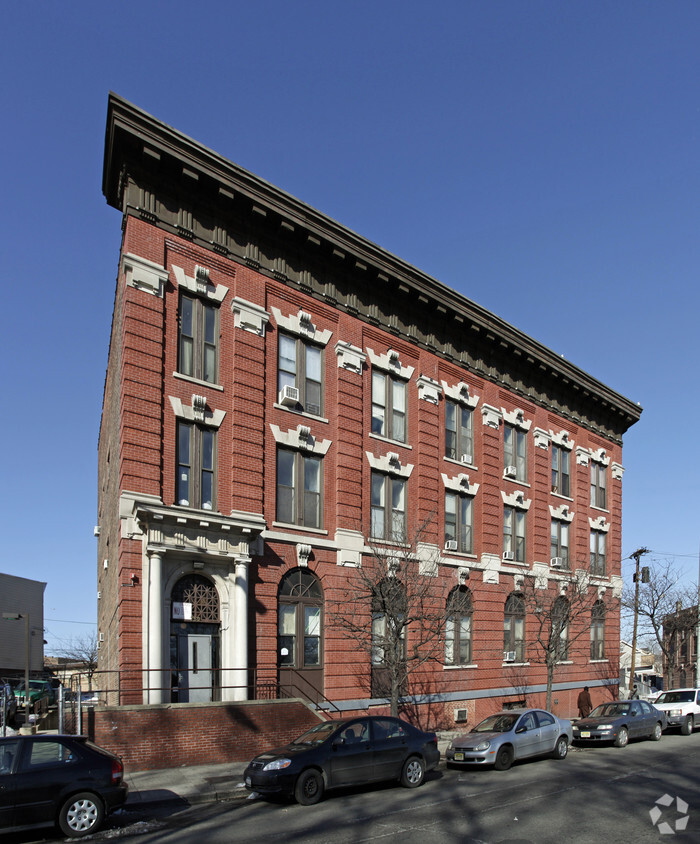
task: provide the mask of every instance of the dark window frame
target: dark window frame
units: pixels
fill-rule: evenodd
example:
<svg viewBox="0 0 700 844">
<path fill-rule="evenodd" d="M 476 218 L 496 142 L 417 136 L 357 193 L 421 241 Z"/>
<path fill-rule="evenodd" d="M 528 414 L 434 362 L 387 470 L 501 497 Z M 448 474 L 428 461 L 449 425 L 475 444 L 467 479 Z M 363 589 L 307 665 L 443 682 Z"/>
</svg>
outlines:
<svg viewBox="0 0 700 844">
<path fill-rule="evenodd" d="M 528 432 L 516 425 L 504 423 L 503 453 L 504 459 L 504 470 L 511 466 L 515 467 L 515 476 L 506 476 L 513 480 L 527 484 L 528 474 Z"/>
<path fill-rule="evenodd" d="M 323 515 L 324 495 L 323 457 L 313 454 L 307 454 L 294 449 L 278 447 L 276 458 L 276 521 L 287 524 L 316 529 L 322 529 L 324 520 Z M 288 461 L 291 459 L 292 473 L 292 484 L 281 484 L 281 459 Z M 311 477 L 308 471 L 313 465 L 317 469 L 317 490 L 307 488 L 307 482 Z M 283 490 L 288 490 L 289 504 L 283 504 L 284 499 Z M 314 518 L 309 518 L 312 512 L 316 512 Z"/>
<path fill-rule="evenodd" d="M 515 652 L 515 662 L 521 663 L 525 661 L 526 612 L 525 598 L 521 593 L 513 592 L 507 598 L 504 607 L 504 652 Z"/>
<path fill-rule="evenodd" d="M 178 321 L 178 373 L 206 383 L 217 384 L 219 369 L 219 306 L 201 297 L 180 291 Z M 212 323 L 208 323 L 208 317 L 212 318 Z M 208 370 L 213 369 L 213 373 Z"/>
<path fill-rule="evenodd" d="M 571 524 L 561 519 L 552 518 L 551 522 L 550 535 L 550 554 L 551 558 L 561 558 L 563 567 L 567 569 L 570 567 L 570 550 Z"/>
<path fill-rule="evenodd" d="M 473 600 L 470 590 L 464 586 L 458 586 L 451 590 L 447 600 L 447 612 L 445 630 L 445 665 L 468 665 L 472 663 L 473 635 Z M 466 636 L 463 622 L 467 622 Z"/>
<path fill-rule="evenodd" d="M 445 546 L 449 540 L 457 541 L 457 552 L 472 554 L 474 550 L 474 518 L 473 497 L 450 491 L 446 491 L 445 496 Z M 448 519 L 448 500 L 454 500 L 454 519 Z"/>
<path fill-rule="evenodd" d="M 374 367 L 371 371 L 371 433 L 382 438 L 406 444 L 408 440 L 408 392 L 406 380 L 395 376 L 391 373 Z M 395 408 L 395 399 L 394 388 L 400 388 L 403 396 L 403 410 Z M 375 392 L 375 387 L 380 378 L 383 382 L 383 390 Z"/>
<path fill-rule="evenodd" d="M 178 505 L 211 511 L 216 510 L 217 502 L 217 430 L 190 421 L 178 420 L 176 429 L 177 447 L 177 473 L 175 487 L 175 500 Z M 187 448 L 183 439 L 184 432 L 187 432 Z M 207 502 L 207 489 L 212 492 Z M 210 465 L 206 465 L 210 456 Z"/>
<path fill-rule="evenodd" d="M 503 554 L 511 550 L 514 554 L 514 561 L 523 563 L 526 561 L 527 549 L 527 510 L 522 509 L 509 505 L 505 505 L 503 513 Z M 511 532 L 507 534 L 508 518 L 509 513 L 512 527 Z M 518 528 L 522 523 L 522 536 L 518 532 Z"/>
<path fill-rule="evenodd" d="M 590 470 L 590 505 L 599 509 L 607 509 L 607 467 L 603 464 L 591 459 Z"/>
<path fill-rule="evenodd" d="M 324 411 L 324 369 L 325 359 L 323 347 L 305 338 L 280 330 L 278 343 L 277 362 L 277 385 L 278 397 L 285 386 L 294 386 L 299 392 L 299 404 L 305 413 L 316 416 L 321 417 Z M 285 366 L 285 362 L 292 359 L 288 357 L 283 357 L 283 350 L 285 343 L 294 343 L 294 369 Z M 312 377 L 309 373 L 309 354 L 317 355 L 318 365 L 318 379 Z"/>
<path fill-rule="evenodd" d="M 597 576 L 605 576 L 607 564 L 607 532 L 593 529 L 590 532 L 590 573 Z"/>
<path fill-rule="evenodd" d="M 571 454 L 570 450 L 552 443 L 551 478 L 551 492 L 568 498 L 571 497 Z"/>
<path fill-rule="evenodd" d="M 469 460 L 464 462 L 473 463 L 475 459 L 474 450 L 474 436 L 473 409 L 457 401 L 445 400 L 445 447 L 444 454 L 446 458 L 461 462 L 463 457 L 469 456 Z"/>
<path fill-rule="evenodd" d="M 373 539 L 395 542 L 401 542 L 406 540 L 407 530 L 407 497 L 408 487 L 406 479 L 395 475 L 373 470 L 371 474 L 370 523 L 370 534 Z M 395 499 L 394 494 L 400 488 L 402 495 L 403 509 L 394 508 Z M 375 526 L 379 523 L 374 514 L 380 511 L 383 513 L 381 520 L 381 533 L 375 533 Z M 377 501 L 376 492 L 380 482 L 383 490 L 383 504 Z M 396 519 L 398 513 L 401 521 L 398 532 L 396 528 Z M 391 502 L 390 507 L 387 502 Z"/>
<path fill-rule="evenodd" d="M 605 635 L 606 607 L 603 601 L 597 600 L 593 606 L 591 613 L 591 629 L 590 633 L 591 643 L 591 660 L 601 660 L 605 659 Z"/>
</svg>

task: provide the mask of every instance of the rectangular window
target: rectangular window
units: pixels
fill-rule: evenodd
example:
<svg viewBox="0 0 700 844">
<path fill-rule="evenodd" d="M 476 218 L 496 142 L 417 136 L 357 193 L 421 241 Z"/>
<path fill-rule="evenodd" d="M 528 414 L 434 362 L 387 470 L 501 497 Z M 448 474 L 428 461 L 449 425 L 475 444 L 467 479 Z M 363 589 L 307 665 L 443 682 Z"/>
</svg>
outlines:
<svg viewBox="0 0 700 844">
<path fill-rule="evenodd" d="M 379 473 L 373 471 L 371 482 L 371 534 L 373 538 L 397 541 L 405 541 L 406 533 L 406 521 L 405 494 L 406 482 L 402 479 Z"/>
<path fill-rule="evenodd" d="M 467 496 L 448 492 L 445 496 L 445 543 L 452 541 L 457 543 L 457 550 L 463 553 L 473 553 L 472 516 L 472 498 Z"/>
<path fill-rule="evenodd" d="M 445 665 L 468 665 L 471 661 L 471 615 L 465 615 L 455 614 L 448 617 L 446 621 L 445 636 Z"/>
<path fill-rule="evenodd" d="M 603 509 L 607 509 L 606 476 L 606 466 L 591 460 L 590 466 L 591 472 L 591 506 Z"/>
<path fill-rule="evenodd" d="M 570 497 L 570 451 L 559 446 L 552 445 L 552 465 L 551 488 L 552 492 L 563 496 Z"/>
<path fill-rule="evenodd" d="M 372 411 L 371 430 L 374 434 L 401 442 L 406 442 L 406 385 L 403 381 L 393 378 L 389 375 L 378 371 L 372 371 Z"/>
<path fill-rule="evenodd" d="M 285 387 L 298 389 L 298 402 L 306 413 L 319 416 L 322 414 L 322 390 L 323 354 L 322 349 L 301 339 L 280 333 L 278 349 L 278 392 L 281 396 Z"/>
<path fill-rule="evenodd" d="M 473 427 L 471 409 L 451 401 L 446 401 L 445 406 L 445 456 L 452 459 L 470 463 L 474 462 Z"/>
<path fill-rule="evenodd" d="M 560 559 L 562 567 L 569 568 L 569 524 L 554 518 L 551 522 L 551 542 L 550 555 L 552 559 Z"/>
<path fill-rule="evenodd" d="M 218 351 L 218 308 L 198 298 L 182 294 L 180 299 L 179 342 L 179 352 L 178 371 L 183 374 L 210 383 L 217 383 Z"/>
<path fill-rule="evenodd" d="M 504 470 L 505 476 L 519 481 L 527 482 L 527 432 L 508 424 L 504 424 Z"/>
<path fill-rule="evenodd" d="M 590 568 L 591 574 L 605 576 L 606 572 L 606 552 L 607 534 L 600 531 L 592 530 L 590 533 Z"/>
<path fill-rule="evenodd" d="M 211 510 L 215 507 L 216 440 L 216 431 L 189 423 L 178 422 L 178 450 L 177 501 L 179 505 Z"/>
<path fill-rule="evenodd" d="M 322 509 L 321 494 L 322 478 L 321 459 L 316 457 L 284 449 L 279 449 L 277 455 L 277 521 L 320 529 L 322 525 Z"/>
<path fill-rule="evenodd" d="M 504 509 L 504 523 L 503 542 L 504 558 L 511 559 L 520 562 L 525 562 L 526 542 L 526 511 L 507 506 Z"/>
</svg>

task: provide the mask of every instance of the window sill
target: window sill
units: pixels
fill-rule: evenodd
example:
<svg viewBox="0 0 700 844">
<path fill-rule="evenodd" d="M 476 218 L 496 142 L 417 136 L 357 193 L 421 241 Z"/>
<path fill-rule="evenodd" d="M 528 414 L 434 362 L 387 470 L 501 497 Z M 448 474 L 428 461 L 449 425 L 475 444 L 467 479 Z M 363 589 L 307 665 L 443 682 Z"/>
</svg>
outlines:
<svg viewBox="0 0 700 844">
<path fill-rule="evenodd" d="M 589 664 L 596 664 L 609 663 L 609 659 L 591 659 L 590 661 L 589 659 Z"/>
<path fill-rule="evenodd" d="M 605 508 L 601 508 L 601 507 L 594 505 L 590 505 L 591 510 L 594 510 L 603 513 L 609 514 L 609 510 Z"/>
<path fill-rule="evenodd" d="M 503 662 L 502 665 L 504 667 L 529 667 L 531 662 Z"/>
<path fill-rule="evenodd" d="M 522 567 L 529 568 L 529 563 L 524 561 L 510 560 L 506 560 L 502 558 L 501 560 L 502 564 L 506 565 Z"/>
<path fill-rule="evenodd" d="M 504 474 L 502 477 L 502 479 L 526 488 L 531 488 L 531 484 L 524 480 L 519 480 L 521 479 L 511 477 Z"/>
<path fill-rule="evenodd" d="M 207 388 L 223 392 L 224 387 L 218 384 L 202 380 L 177 372 L 173 372 L 172 374 L 174 378 L 181 380 Z"/>
<path fill-rule="evenodd" d="M 555 497 L 569 502 L 573 502 L 575 498 L 568 496 L 564 495 L 560 493 L 553 491 L 551 491 L 551 495 Z"/>
<path fill-rule="evenodd" d="M 369 435 L 370 438 L 379 440 L 379 441 L 394 445 L 411 450 L 413 447 L 404 442 L 395 440 L 390 438 L 386 437 L 370 432 Z"/>
<path fill-rule="evenodd" d="M 273 406 L 274 408 L 295 414 L 302 417 L 316 420 L 327 424 L 330 422 L 327 418 L 313 414 L 308 413 L 303 410 L 298 410 L 294 408 L 279 404 L 278 402 L 275 402 Z"/>
<path fill-rule="evenodd" d="M 447 561 L 447 558 L 457 557 L 461 560 L 467 560 L 475 562 L 479 561 L 478 560 L 478 555 L 473 552 L 448 551 L 444 548 L 440 551 L 444 561 Z"/>
<path fill-rule="evenodd" d="M 478 665 L 474 663 L 458 665 L 443 665 L 443 670 L 447 671 L 451 671 L 463 669 L 477 669 Z"/>
<path fill-rule="evenodd" d="M 272 526 L 275 528 L 289 529 L 326 536 L 328 535 L 328 531 L 321 529 L 290 523 L 285 523 L 273 521 Z"/>
<path fill-rule="evenodd" d="M 556 664 L 557 666 L 570 665 L 574 665 L 573 660 L 560 660 L 562 661 L 557 661 Z"/>
<path fill-rule="evenodd" d="M 474 463 L 463 462 L 460 460 L 444 456 L 443 455 L 443 460 L 448 463 L 458 466 L 464 469 L 468 469 L 474 471 L 478 471 L 478 466 Z"/>
</svg>

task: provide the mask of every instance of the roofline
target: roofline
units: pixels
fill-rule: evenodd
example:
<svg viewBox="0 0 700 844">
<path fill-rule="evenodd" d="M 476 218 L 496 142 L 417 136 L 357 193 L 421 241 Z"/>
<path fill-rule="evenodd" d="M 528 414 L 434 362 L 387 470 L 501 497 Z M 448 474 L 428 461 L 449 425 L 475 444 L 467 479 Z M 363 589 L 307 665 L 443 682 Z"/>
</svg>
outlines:
<svg viewBox="0 0 700 844">
<path fill-rule="evenodd" d="M 491 333 L 562 377 L 572 381 L 614 408 L 624 419 L 623 432 L 641 418 L 641 407 L 472 300 L 289 194 L 232 162 L 181 132 L 171 127 L 111 91 L 108 102 L 102 190 L 107 202 L 122 212 L 119 199 L 120 170 L 115 157 L 115 138 L 119 129 L 140 139 L 147 148 L 160 155 L 168 155 L 180 161 L 195 173 L 205 175 L 236 193 L 245 196 L 256 206 L 317 238 L 331 242 L 363 263 L 371 264 L 380 272 L 395 277 L 421 295 L 454 312 L 487 335 Z"/>
</svg>

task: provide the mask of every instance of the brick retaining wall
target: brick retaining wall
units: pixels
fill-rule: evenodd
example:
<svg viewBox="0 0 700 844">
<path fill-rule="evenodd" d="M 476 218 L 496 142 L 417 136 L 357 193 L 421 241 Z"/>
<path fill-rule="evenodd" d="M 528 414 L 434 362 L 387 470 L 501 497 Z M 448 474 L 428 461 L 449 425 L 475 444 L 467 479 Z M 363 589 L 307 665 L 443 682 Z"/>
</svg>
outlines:
<svg viewBox="0 0 700 844">
<path fill-rule="evenodd" d="M 135 771 L 233 761 L 247 761 L 263 750 L 286 744 L 307 729 L 319 722 L 319 716 L 301 700 L 220 703 L 111 706 L 92 710 L 83 729 L 98 745 L 122 757 L 127 771 Z"/>
</svg>

